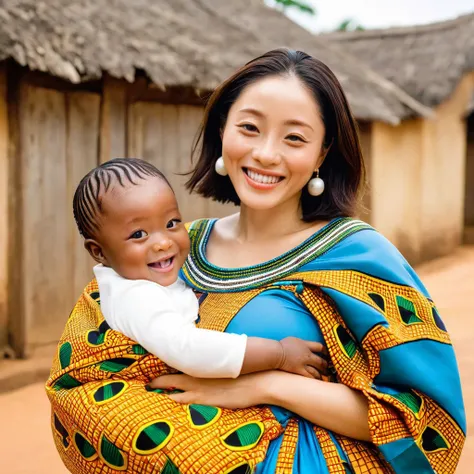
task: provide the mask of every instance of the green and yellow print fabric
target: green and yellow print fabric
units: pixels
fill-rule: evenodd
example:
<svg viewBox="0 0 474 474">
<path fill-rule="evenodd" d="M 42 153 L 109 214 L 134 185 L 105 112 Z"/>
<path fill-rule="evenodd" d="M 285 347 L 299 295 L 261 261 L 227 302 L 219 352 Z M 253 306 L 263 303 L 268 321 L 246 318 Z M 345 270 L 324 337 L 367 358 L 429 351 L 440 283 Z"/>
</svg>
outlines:
<svg viewBox="0 0 474 474">
<path fill-rule="evenodd" d="M 197 467 L 203 472 L 212 474 L 252 472 L 257 463 L 264 459 L 269 442 L 280 435 L 282 428 L 268 408 L 254 408 L 233 411 L 200 405 L 183 405 L 173 402 L 163 390 L 147 390 L 146 383 L 157 376 L 174 371 L 129 339 L 108 327 L 100 311 L 97 283 L 93 281 L 85 290 L 70 316 L 60 341 L 46 389 L 52 408 L 51 422 L 54 440 L 60 455 L 69 471 L 75 474 L 129 472 L 174 474 L 196 472 Z"/>
</svg>

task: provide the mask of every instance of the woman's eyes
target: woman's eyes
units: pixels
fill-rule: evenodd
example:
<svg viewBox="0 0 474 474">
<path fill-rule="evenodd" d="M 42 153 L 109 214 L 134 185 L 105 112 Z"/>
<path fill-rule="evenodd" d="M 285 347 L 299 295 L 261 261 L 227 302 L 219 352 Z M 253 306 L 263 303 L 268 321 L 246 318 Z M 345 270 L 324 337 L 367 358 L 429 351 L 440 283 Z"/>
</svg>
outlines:
<svg viewBox="0 0 474 474">
<path fill-rule="evenodd" d="M 250 132 L 254 133 L 259 131 L 257 127 L 255 125 L 248 123 L 240 125 L 239 126 L 240 128 L 248 132 Z M 287 136 L 286 135 L 285 140 L 292 142 L 299 142 L 306 143 L 306 140 L 301 137 L 301 136 L 293 134 L 291 134 Z"/>
<path fill-rule="evenodd" d="M 288 140 L 292 142 L 299 142 L 306 143 L 306 139 L 305 141 L 301 136 L 291 134 L 293 135 L 288 135 L 286 138 L 286 140 Z"/>
<path fill-rule="evenodd" d="M 179 224 L 182 222 L 181 219 L 176 218 L 171 220 L 167 223 L 167 228 L 170 229 L 174 228 Z"/>
<path fill-rule="evenodd" d="M 244 124 L 240 125 L 240 129 L 241 128 L 249 132 L 258 132 L 258 128 L 255 125 L 251 124 L 247 123 L 249 124 Z"/>
<path fill-rule="evenodd" d="M 141 239 L 147 236 L 147 233 L 143 230 L 139 230 L 130 235 L 129 239 Z"/>
</svg>

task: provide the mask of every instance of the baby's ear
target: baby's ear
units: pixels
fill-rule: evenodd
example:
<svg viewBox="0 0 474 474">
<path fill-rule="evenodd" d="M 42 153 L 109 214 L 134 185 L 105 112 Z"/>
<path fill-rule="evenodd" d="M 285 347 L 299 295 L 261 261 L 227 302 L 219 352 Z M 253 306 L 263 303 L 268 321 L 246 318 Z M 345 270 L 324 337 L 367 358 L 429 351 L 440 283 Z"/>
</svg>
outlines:
<svg viewBox="0 0 474 474">
<path fill-rule="evenodd" d="M 92 239 L 86 239 L 84 243 L 84 246 L 94 260 L 98 263 L 102 264 L 107 265 L 107 260 L 103 253 L 102 248 L 98 242 Z"/>
</svg>

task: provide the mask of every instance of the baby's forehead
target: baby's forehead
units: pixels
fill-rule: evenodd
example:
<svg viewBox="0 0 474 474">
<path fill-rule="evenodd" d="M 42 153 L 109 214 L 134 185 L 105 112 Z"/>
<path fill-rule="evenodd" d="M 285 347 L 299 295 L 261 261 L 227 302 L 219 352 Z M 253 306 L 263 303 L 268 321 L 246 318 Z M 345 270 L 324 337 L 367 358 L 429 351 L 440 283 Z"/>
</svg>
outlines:
<svg viewBox="0 0 474 474">
<path fill-rule="evenodd" d="M 160 193 L 167 190 L 169 187 L 165 181 L 159 177 L 155 176 L 148 176 L 144 177 L 134 177 L 133 180 L 125 179 L 120 180 L 116 177 L 112 178 L 107 184 L 101 185 L 99 194 L 99 198 L 103 200 L 107 198 L 120 199 L 134 199 L 139 194 L 143 194 L 144 189 L 148 189 L 149 192 Z"/>
<path fill-rule="evenodd" d="M 98 196 L 98 202 L 102 211 L 117 209 L 125 202 L 133 200 L 138 193 L 140 184 L 139 183 L 133 184 L 129 182 L 121 184 L 117 181 L 109 183 L 108 187 L 101 186 Z"/>
<path fill-rule="evenodd" d="M 119 215 L 125 215 L 129 213 L 157 216 L 165 214 L 178 208 L 177 202 L 173 192 L 166 182 L 159 178 L 153 177 L 149 179 L 143 179 L 139 180 L 134 183 L 122 183 L 116 182 L 111 184 L 108 189 L 103 191 L 100 195 L 102 212 L 106 215 L 114 214 Z"/>
<path fill-rule="evenodd" d="M 145 182 L 145 180 L 141 179 L 134 182 L 129 182 L 129 181 L 121 183 L 117 180 L 112 181 L 109 185 L 107 189 L 102 188 L 100 195 L 102 197 L 110 196 L 115 198 L 118 197 L 126 197 L 131 194 L 138 193 L 139 189 Z"/>
</svg>

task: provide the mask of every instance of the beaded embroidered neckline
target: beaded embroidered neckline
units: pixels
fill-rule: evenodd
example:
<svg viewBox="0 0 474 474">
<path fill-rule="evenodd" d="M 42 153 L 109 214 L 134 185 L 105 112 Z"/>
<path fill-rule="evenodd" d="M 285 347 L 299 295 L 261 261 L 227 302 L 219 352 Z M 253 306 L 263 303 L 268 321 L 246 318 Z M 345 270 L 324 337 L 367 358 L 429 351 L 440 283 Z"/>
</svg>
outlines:
<svg viewBox="0 0 474 474">
<path fill-rule="evenodd" d="M 182 269 L 185 278 L 200 291 L 223 292 L 243 291 L 261 286 L 266 283 L 280 279 L 294 272 L 303 265 L 313 260 L 327 251 L 336 244 L 348 236 L 363 229 L 373 229 L 369 225 L 359 220 L 348 218 L 337 218 L 330 222 L 296 247 L 273 259 L 256 265 L 238 268 L 223 268 L 210 263 L 206 257 L 206 248 L 214 225 L 217 219 L 204 219 L 193 222 L 189 229 L 191 244 L 190 253 Z"/>
</svg>

